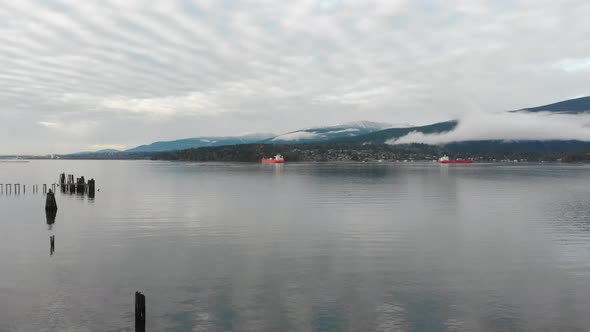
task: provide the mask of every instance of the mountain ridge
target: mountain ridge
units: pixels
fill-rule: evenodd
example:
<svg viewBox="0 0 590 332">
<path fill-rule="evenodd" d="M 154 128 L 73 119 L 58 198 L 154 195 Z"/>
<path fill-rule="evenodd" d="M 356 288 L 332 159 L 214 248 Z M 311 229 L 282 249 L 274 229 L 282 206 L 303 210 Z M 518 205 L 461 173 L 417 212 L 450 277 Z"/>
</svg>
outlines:
<svg viewBox="0 0 590 332">
<path fill-rule="evenodd" d="M 585 97 L 580 97 L 557 102 L 540 106 L 534 107 L 524 108 L 519 110 L 511 111 L 514 112 L 529 112 L 533 113 L 540 112 L 547 112 L 565 114 L 575 114 L 590 113 L 590 96 L 583 96 Z"/>
</svg>

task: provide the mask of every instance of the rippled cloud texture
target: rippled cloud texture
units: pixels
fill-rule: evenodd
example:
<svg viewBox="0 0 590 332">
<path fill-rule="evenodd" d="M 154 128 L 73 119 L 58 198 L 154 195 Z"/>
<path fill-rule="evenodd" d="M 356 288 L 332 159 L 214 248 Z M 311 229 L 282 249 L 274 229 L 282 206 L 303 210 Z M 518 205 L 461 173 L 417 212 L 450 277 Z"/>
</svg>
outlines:
<svg viewBox="0 0 590 332">
<path fill-rule="evenodd" d="M 284 132 L 305 127 L 359 120 L 424 124 L 452 118 L 472 119 L 476 115 L 548 103 L 587 94 L 590 77 L 590 1 L 505 0 L 501 1 L 451 0 L 439 1 L 303 0 L 299 1 L 243 0 L 87 1 L 61 0 L 41 1 L 7 0 L 0 7 L 0 153 L 58 153 L 112 146 L 132 146 L 157 140 L 208 135 L 233 135 L 248 132 Z"/>
</svg>

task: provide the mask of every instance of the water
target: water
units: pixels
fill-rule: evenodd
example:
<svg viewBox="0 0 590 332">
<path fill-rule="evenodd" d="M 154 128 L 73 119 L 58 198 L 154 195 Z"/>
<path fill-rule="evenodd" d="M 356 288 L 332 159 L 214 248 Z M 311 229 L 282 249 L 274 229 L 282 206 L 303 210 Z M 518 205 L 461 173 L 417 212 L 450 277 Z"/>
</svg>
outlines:
<svg viewBox="0 0 590 332">
<path fill-rule="evenodd" d="M 133 294 L 137 289 L 147 295 L 147 327 L 149 331 L 579 331 L 590 327 L 590 166 L 543 165 L 489 165 L 441 166 L 434 164 L 201 164 L 137 161 L 34 161 L 24 164 L 0 163 L 0 183 L 19 182 L 27 185 L 26 194 L 0 194 L 0 331 L 130 331 L 134 330 Z M 32 184 L 54 183 L 61 172 L 95 178 L 99 189 L 95 198 L 57 193 L 58 214 L 54 225 L 46 225 L 43 194 L 32 194 Z M 49 235 L 55 235 L 56 250 L 52 257 L 49 252 Z"/>
</svg>

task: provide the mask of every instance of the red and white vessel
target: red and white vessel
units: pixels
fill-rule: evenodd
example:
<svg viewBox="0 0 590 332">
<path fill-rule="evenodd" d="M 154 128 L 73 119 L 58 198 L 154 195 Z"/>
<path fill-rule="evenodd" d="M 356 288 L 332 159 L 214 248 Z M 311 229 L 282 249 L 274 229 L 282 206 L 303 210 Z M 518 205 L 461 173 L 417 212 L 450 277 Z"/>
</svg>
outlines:
<svg viewBox="0 0 590 332">
<path fill-rule="evenodd" d="M 279 154 L 278 153 L 275 157 L 269 158 L 264 158 L 260 161 L 264 164 L 282 164 L 285 162 L 283 156 Z"/>
<path fill-rule="evenodd" d="M 469 164 L 473 163 L 473 161 L 468 159 L 459 159 L 453 160 L 449 159 L 449 157 L 445 155 L 445 156 L 442 157 L 438 159 L 438 163 L 441 164 Z"/>
</svg>

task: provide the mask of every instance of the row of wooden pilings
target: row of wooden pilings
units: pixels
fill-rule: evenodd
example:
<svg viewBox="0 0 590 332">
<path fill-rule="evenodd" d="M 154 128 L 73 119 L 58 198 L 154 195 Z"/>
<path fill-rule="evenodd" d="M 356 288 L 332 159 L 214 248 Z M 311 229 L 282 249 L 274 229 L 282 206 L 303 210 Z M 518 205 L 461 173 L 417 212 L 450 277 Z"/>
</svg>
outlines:
<svg viewBox="0 0 590 332">
<path fill-rule="evenodd" d="M 15 183 L 0 183 L 0 194 L 12 194 L 13 192 L 16 194 L 20 194 L 22 188 L 22 194 L 26 194 L 27 190 L 27 186 L 25 184 Z M 39 184 L 35 184 L 31 186 L 34 194 L 39 192 Z M 47 188 L 48 188 L 47 184 L 43 184 L 43 193 L 46 194 L 47 192 Z M 50 185 L 53 188 L 54 192 L 57 185 L 57 184 L 54 183 Z"/>
<path fill-rule="evenodd" d="M 87 193 L 92 198 L 95 194 L 95 180 L 91 179 L 86 182 L 84 176 L 74 179 L 74 175 L 71 174 L 67 175 L 67 179 L 65 173 L 61 173 L 59 179 L 59 186 L 62 192 L 77 193 L 82 194 Z"/>
<path fill-rule="evenodd" d="M 3 183 L 5 184 L 0 183 L 0 194 L 13 194 L 11 193 L 17 194 L 21 194 L 21 188 L 22 190 L 22 194 L 26 194 L 26 188 L 27 188 L 25 184 L 15 183 Z M 42 191 L 44 195 L 50 190 L 56 191 L 58 185 L 55 183 L 51 184 L 42 184 Z M 32 193 L 39 193 L 39 185 L 35 184 L 31 185 Z"/>
<path fill-rule="evenodd" d="M 46 184 L 42 184 L 42 190 L 43 194 L 47 194 L 49 189 L 55 193 L 59 187 L 63 193 L 67 192 L 72 193 L 87 194 L 92 198 L 95 194 L 95 180 L 91 179 L 86 182 L 84 176 L 77 178 L 74 182 L 74 175 L 68 175 L 67 179 L 66 181 L 66 176 L 63 172 L 60 176 L 59 183 Z M 26 192 L 26 185 L 18 183 L 0 183 L 0 193 L 13 194 L 11 193 L 21 194 L 21 188 L 24 195 Z M 39 193 L 39 185 L 32 185 L 32 193 Z"/>
</svg>

